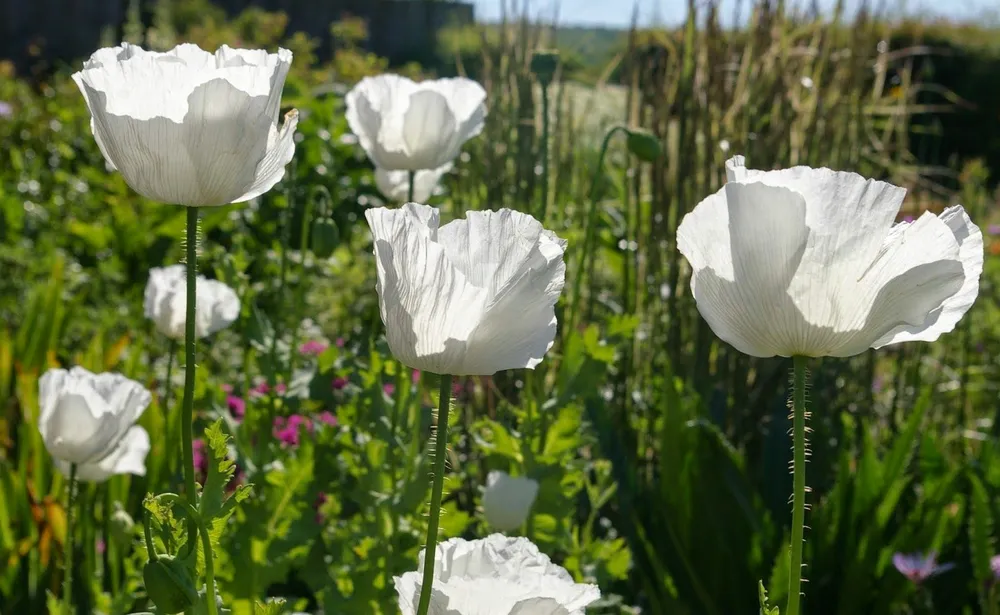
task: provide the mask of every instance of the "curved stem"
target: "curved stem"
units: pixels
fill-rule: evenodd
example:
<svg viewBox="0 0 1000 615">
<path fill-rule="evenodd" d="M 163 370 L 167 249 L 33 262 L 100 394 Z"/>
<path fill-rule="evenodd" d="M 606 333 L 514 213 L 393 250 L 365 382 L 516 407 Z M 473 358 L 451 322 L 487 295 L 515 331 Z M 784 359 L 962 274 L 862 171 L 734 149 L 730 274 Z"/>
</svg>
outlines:
<svg viewBox="0 0 1000 615">
<path fill-rule="evenodd" d="M 157 497 L 168 502 L 180 505 L 187 516 L 195 525 L 201 538 L 205 565 L 206 589 L 206 602 L 208 615 L 218 615 L 214 573 L 214 559 L 210 535 L 197 509 L 189 502 L 176 495 L 167 493 Z M 194 538 L 189 536 L 189 542 L 193 542 Z"/>
<path fill-rule="evenodd" d="M 438 422 L 434 437 L 434 452 L 433 479 L 427 539 L 425 550 L 423 578 L 421 585 L 419 602 L 416 615 L 427 615 L 433 586 L 435 556 L 439 523 L 448 441 L 448 424 L 450 405 L 452 375 L 441 375 Z"/>
<path fill-rule="evenodd" d="M 66 615 L 72 615 L 76 612 L 73 607 L 72 597 L 74 558 L 74 543 L 75 500 L 77 465 L 72 463 L 70 467 L 66 513 L 66 530 L 64 546 L 65 559 L 64 564 L 65 570 L 64 591 L 63 602 Z"/>
<path fill-rule="evenodd" d="M 185 496 L 190 502 L 195 502 L 197 496 L 195 482 L 193 448 L 193 400 L 195 380 L 195 367 L 196 345 L 195 333 L 196 313 L 196 296 L 198 211 L 197 207 L 188 207 L 187 213 L 186 268 L 186 310 L 185 333 L 185 375 L 184 394 L 181 419 L 182 430 L 185 488 Z"/>
<path fill-rule="evenodd" d="M 155 544 L 152 537 L 151 528 L 151 514 L 149 510 L 144 507 L 143 512 L 143 530 L 145 543 L 147 550 L 147 555 L 150 561 L 156 561 L 159 559 L 159 555 L 156 551 Z"/>
<path fill-rule="evenodd" d="M 804 526 L 806 483 L 805 469 L 806 463 L 806 419 L 807 413 L 805 399 L 807 379 L 806 357 L 796 355 L 793 359 L 793 386 L 792 397 L 793 431 L 793 502 L 789 570 L 789 589 L 786 615 L 799 615 L 801 598 L 801 580 L 804 538 Z"/>
<path fill-rule="evenodd" d="M 580 250 L 581 260 L 576 269 L 571 289 L 572 299 L 569 327 L 563 330 L 574 330 L 579 311 L 582 294 L 581 287 L 585 273 L 593 267 L 595 249 L 591 245 L 594 240 L 595 229 L 597 221 L 597 202 L 603 174 L 604 162 L 611 138 L 618 132 L 626 130 L 624 126 L 620 125 L 614 127 L 607 132 L 602 142 L 591 188 L 589 198 L 589 208 L 585 228 L 584 240 Z"/>
</svg>

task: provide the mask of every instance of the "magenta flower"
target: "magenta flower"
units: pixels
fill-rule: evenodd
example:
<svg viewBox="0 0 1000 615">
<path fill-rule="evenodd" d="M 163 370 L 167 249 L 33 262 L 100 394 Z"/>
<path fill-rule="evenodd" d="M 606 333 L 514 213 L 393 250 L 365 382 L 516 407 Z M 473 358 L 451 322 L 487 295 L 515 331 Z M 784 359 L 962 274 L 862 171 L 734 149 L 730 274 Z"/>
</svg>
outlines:
<svg viewBox="0 0 1000 615">
<path fill-rule="evenodd" d="M 237 421 L 241 421 L 245 417 L 246 404 L 245 400 L 240 397 L 229 394 L 226 398 L 227 407 L 233 416 Z"/>
<path fill-rule="evenodd" d="M 989 235 L 995 236 L 1000 235 L 1000 224 L 992 224 L 988 226 L 987 231 Z"/>
<path fill-rule="evenodd" d="M 336 416 L 332 412 L 328 411 L 323 411 L 316 417 L 319 422 L 332 427 L 336 426 L 338 422 Z"/>
<path fill-rule="evenodd" d="M 339 348 L 343 348 L 345 346 L 346 342 L 344 338 L 337 338 L 335 341 L 335 345 Z"/>
<path fill-rule="evenodd" d="M 383 389 L 384 393 L 388 396 L 392 396 L 395 391 L 395 385 L 391 383 L 388 383 L 384 384 Z"/>
<path fill-rule="evenodd" d="M 273 436 L 287 446 L 299 446 L 301 431 L 303 427 L 310 433 L 314 430 L 310 419 L 301 415 L 292 415 L 288 417 L 276 417 L 273 426 Z"/>
<path fill-rule="evenodd" d="M 908 223 L 912 223 L 914 220 L 914 216 L 910 215 L 905 215 L 902 219 L 902 221 Z"/>
<path fill-rule="evenodd" d="M 96 539 L 95 549 L 98 554 L 104 554 L 106 550 L 106 542 L 102 539 Z"/>
<path fill-rule="evenodd" d="M 909 554 L 896 553 L 893 557 L 893 563 L 897 570 L 913 582 L 919 584 L 930 578 L 953 568 L 954 564 L 950 563 L 938 565 L 936 561 L 937 554 L 933 551 L 926 554 L 917 553 Z"/>
<path fill-rule="evenodd" d="M 205 479 L 203 478 L 207 475 L 208 465 L 208 457 L 205 448 L 205 442 L 199 439 L 192 442 L 194 464 L 196 475 L 200 481 Z"/>
<path fill-rule="evenodd" d="M 299 347 L 299 352 L 304 355 L 317 356 L 323 353 L 328 348 L 328 344 L 324 342 L 316 340 L 312 340 L 304 343 Z"/>
<path fill-rule="evenodd" d="M 267 395 L 271 390 L 267 382 L 265 381 L 256 385 L 249 390 L 251 396 L 256 397 Z M 283 383 L 276 383 L 275 390 L 278 395 L 283 395 L 287 390 L 287 386 Z"/>
<path fill-rule="evenodd" d="M 412 383 L 415 384 L 419 383 L 420 378 L 421 374 L 420 370 L 414 370 L 412 371 L 411 378 Z"/>
<path fill-rule="evenodd" d="M 346 378 L 340 377 L 335 377 L 332 382 L 332 388 L 335 390 L 342 390 L 347 386 L 348 382 Z"/>
</svg>

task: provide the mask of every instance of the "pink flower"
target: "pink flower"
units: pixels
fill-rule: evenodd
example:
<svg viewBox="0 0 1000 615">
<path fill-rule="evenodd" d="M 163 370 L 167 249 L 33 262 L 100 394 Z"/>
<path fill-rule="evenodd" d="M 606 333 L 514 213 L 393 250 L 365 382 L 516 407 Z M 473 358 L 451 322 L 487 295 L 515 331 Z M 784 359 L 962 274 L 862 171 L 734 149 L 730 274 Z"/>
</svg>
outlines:
<svg viewBox="0 0 1000 615">
<path fill-rule="evenodd" d="M 226 400 L 227 406 L 232 415 L 239 421 L 241 421 L 245 415 L 246 403 L 242 398 L 232 395 L 227 395 Z"/>
<path fill-rule="evenodd" d="M 345 346 L 346 342 L 344 338 L 337 338 L 335 341 L 335 345 L 339 348 L 343 348 Z"/>
<path fill-rule="evenodd" d="M 936 561 L 937 554 L 933 552 L 925 554 L 918 553 L 908 554 L 896 553 L 893 557 L 893 563 L 897 570 L 913 582 L 919 584 L 930 578 L 953 568 L 954 564 L 950 563 L 938 565 Z"/>
<path fill-rule="evenodd" d="M 267 382 L 263 381 L 250 389 L 251 396 L 258 397 L 266 395 L 270 392 L 270 388 Z M 276 383 L 275 390 L 278 395 L 283 395 L 287 390 L 287 386 L 283 383 Z"/>
<path fill-rule="evenodd" d="M 420 378 L 421 374 L 420 370 L 414 370 L 412 371 L 411 378 L 413 384 L 415 384 L 419 383 Z"/>
<path fill-rule="evenodd" d="M 388 396 L 392 396 L 395 392 L 395 388 L 394 384 L 390 383 L 386 383 L 385 385 L 384 383 L 383 389 L 384 393 Z"/>
<path fill-rule="evenodd" d="M 199 439 L 192 442 L 194 464 L 196 476 L 202 481 L 207 474 L 208 466 L 208 456 L 205 447 L 205 442 Z"/>
<path fill-rule="evenodd" d="M 348 382 L 346 378 L 340 377 L 335 377 L 332 382 L 332 388 L 335 390 L 342 390 L 347 386 Z"/>
<path fill-rule="evenodd" d="M 332 412 L 328 411 L 323 411 L 317 416 L 317 420 L 322 423 L 329 426 L 333 427 L 337 425 L 338 423 L 336 416 Z"/>
<path fill-rule="evenodd" d="M 990 563 L 992 571 L 994 575 L 994 582 L 1000 583 L 1000 554 L 999 554 L 992 557 Z"/>
<path fill-rule="evenodd" d="M 307 432 L 311 433 L 313 429 L 312 421 L 308 418 L 301 415 L 292 415 L 288 417 L 276 417 L 274 422 L 273 431 L 273 436 L 287 446 L 299 446 L 301 430 L 304 426 Z"/>
<path fill-rule="evenodd" d="M 996 224 L 992 224 L 988 226 L 988 234 L 993 236 L 1000 235 L 1000 225 Z"/>
<path fill-rule="evenodd" d="M 299 347 L 299 352 L 304 355 L 318 356 L 324 352 L 328 348 L 328 344 L 324 342 L 316 340 L 312 340 L 304 343 Z"/>
<path fill-rule="evenodd" d="M 226 394 L 232 393 L 233 389 L 232 385 L 227 383 L 223 383 L 220 387 L 223 392 L 228 393 Z"/>
<path fill-rule="evenodd" d="M 99 554 L 104 554 L 106 550 L 106 545 L 105 541 L 101 539 L 97 539 L 95 545 L 96 552 Z"/>
</svg>

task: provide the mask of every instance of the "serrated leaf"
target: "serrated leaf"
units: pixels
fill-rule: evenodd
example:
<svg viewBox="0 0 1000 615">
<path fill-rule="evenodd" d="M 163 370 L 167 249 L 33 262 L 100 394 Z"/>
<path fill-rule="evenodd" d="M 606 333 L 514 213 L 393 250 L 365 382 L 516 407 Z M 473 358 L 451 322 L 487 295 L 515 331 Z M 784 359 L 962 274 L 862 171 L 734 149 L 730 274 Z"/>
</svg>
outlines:
<svg viewBox="0 0 1000 615">
<path fill-rule="evenodd" d="M 259 601 L 255 601 L 255 607 L 254 611 L 255 615 L 280 615 L 283 613 L 286 602 L 284 599 L 278 598 L 268 600 L 265 604 Z"/>
<path fill-rule="evenodd" d="M 759 597 L 760 615 L 779 615 L 779 611 L 778 607 L 770 607 L 768 602 L 767 591 L 762 581 L 759 581 L 758 591 Z"/>
<path fill-rule="evenodd" d="M 205 430 L 206 451 L 209 458 L 206 478 L 199 503 L 199 509 L 204 520 L 208 521 L 221 515 L 226 498 L 225 491 L 235 472 L 235 462 L 228 457 L 228 437 L 222 430 L 223 421 L 219 419 Z"/>
</svg>

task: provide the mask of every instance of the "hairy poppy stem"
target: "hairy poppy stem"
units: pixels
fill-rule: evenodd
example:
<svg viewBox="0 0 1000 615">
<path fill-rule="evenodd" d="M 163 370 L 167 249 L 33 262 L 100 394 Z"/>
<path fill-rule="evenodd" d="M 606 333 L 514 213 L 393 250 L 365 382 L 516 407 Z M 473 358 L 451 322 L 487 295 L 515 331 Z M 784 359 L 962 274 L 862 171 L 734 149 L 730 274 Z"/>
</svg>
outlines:
<svg viewBox="0 0 1000 615">
<path fill-rule="evenodd" d="M 807 358 L 803 356 L 794 356 L 793 361 L 792 415 L 793 423 L 793 500 L 789 571 L 789 588 L 786 615 L 799 615 L 801 599 L 801 580 L 804 539 L 804 526 L 806 483 L 806 416 Z"/>
<path fill-rule="evenodd" d="M 423 578 L 420 589 L 420 596 L 416 615 L 427 615 L 431 598 L 434 574 L 434 565 L 444 479 L 448 440 L 448 423 L 450 404 L 452 375 L 441 375 L 438 419 L 434 437 L 434 457 L 432 490 L 430 506 L 430 513 L 423 566 Z"/>
<path fill-rule="evenodd" d="M 75 501 L 77 465 L 71 463 L 69 475 L 68 494 L 66 513 L 66 531 L 64 545 L 64 561 L 65 573 L 63 602 L 64 602 L 65 615 L 75 615 L 72 596 L 75 543 L 74 539 Z"/>
<path fill-rule="evenodd" d="M 193 506 L 197 506 L 193 449 L 193 400 L 195 380 L 195 367 L 196 345 L 195 333 L 196 315 L 196 289 L 198 226 L 198 207 L 187 207 L 186 263 L 186 310 L 185 333 L 185 374 L 184 393 L 181 418 L 185 485 L 185 497 Z"/>
</svg>

